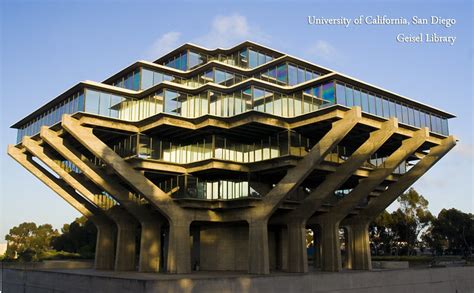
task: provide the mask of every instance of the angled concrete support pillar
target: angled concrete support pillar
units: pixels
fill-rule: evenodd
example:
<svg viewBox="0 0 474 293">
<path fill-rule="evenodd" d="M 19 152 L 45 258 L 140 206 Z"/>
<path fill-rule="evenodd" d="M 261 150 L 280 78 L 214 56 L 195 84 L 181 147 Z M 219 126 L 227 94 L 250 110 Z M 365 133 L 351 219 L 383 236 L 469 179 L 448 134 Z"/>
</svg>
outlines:
<svg viewBox="0 0 474 293">
<path fill-rule="evenodd" d="M 300 222 L 288 223 L 288 271 L 290 272 L 303 273 L 308 272 L 307 252 L 306 243 L 306 229 L 304 224 Z"/>
<path fill-rule="evenodd" d="M 168 247 L 168 251 L 167 268 L 169 273 L 180 274 L 191 273 L 191 250 L 190 227 L 190 222 L 184 220 L 180 221 L 176 220 L 174 221 L 170 221 L 169 234 Z"/>
<path fill-rule="evenodd" d="M 86 159 L 83 159 L 81 155 L 68 141 L 61 137 L 55 132 L 46 127 L 42 127 L 40 134 L 41 138 L 65 158 L 71 162 L 90 180 L 112 196 L 133 216 L 138 220 L 141 226 L 141 232 L 139 264 L 139 271 L 144 272 L 159 272 L 161 244 L 161 220 L 150 210 L 131 199 L 130 191 L 121 186 L 120 182 L 110 176 Z"/>
<path fill-rule="evenodd" d="M 248 247 L 249 253 L 249 273 L 254 274 L 270 274 L 269 263 L 269 258 L 268 235 L 268 226 L 267 221 L 256 221 L 254 222 L 249 222 L 249 243 Z"/>
<path fill-rule="evenodd" d="M 453 136 L 449 136 L 443 140 L 441 144 L 431 148 L 428 154 L 423 157 L 419 162 L 404 174 L 393 184 L 389 185 L 388 189 L 382 193 L 376 198 L 370 201 L 368 205 L 356 218 L 361 219 L 367 219 L 369 222 L 384 210 L 406 190 L 411 186 L 445 155 L 456 145 L 456 138 Z"/>
<path fill-rule="evenodd" d="M 116 227 L 110 220 L 106 220 L 101 217 L 94 216 L 89 219 L 93 222 L 97 229 L 97 235 L 95 255 L 94 268 L 98 270 L 113 270 L 115 263 L 115 249 L 116 231 Z"/>
<path fill-rule="evenodd" d="M 321 254 L 322 252 L 321 269 L 325 271 L 337 272 L 342 270 L 341 263 L 340 243 L 339 236 L 339 223 L 331 221 L 320 222 L 319 224 L 321 228 Z"/>
<path fill-rule="evenodd" d="M 261 204 L 264 209 L 257 211 L 262 215 L 256 215 L 258 218 L 264 216 L 268 218 L 274 212 L 278 205 L 302 183 L 330 152 L 357 124 L 361 119 L 361 107 L 353 107 L 350 111 L 346 112 L 344 118 L 333 123 L 330 131 L 314 145 L 307 155 L 302 158 L 294 168 L 288 170 L 285 176 L 280 180 L 276 186 L 271 189 L 263 199 Z"/>
<path fill-rule="evenodd" d="M 369 236 L 368 232 L 369 224 L 368 222 L 362 222 L 358 223 L 354 222 L 346 226 L 349 235 L 348 240 L 347 252 L 351 255 L 351 268 L 355 270 L 372 270 Z"/>
<path fill-rule="evenodd" d="M 132 217 L 125 211 L 118 207 L 113 207 L 107 214 L 113 219 L 117 226 L 117 240 L 116 249 L 115 266 L 115 270 L 120 271 L 132 271 L 136 269 L 136 243 L 137 225 L 136 220 Z"/>
<path fill-rule="evenodd" d="M 299 207 L 286 216 L 288 218 L 299 218 L 306 221 L 314 214 L 317 209 L 321 207 L 324 202 L 334 194 L 334 191 L 344 184 L 360 166 L 388 140 L 398 128 L 398 123 L 396 118 L 391 118 L 390 120 L 382 124 L 382 127 L 378 130 L 372 132 L 366 142 L 363 143 L 342 165 L 338 167 L 334 173 L 329 174 L 323 183 L 322 183 L 305 198 Z"/>
<path fill-rule="evenodd" d="M 91 202 L 96 202 L 96 195 L 98 192 L 97 188 L 91 189 L 91 184 L 87 184 L 84 179 L 79 176 L 79 175 L 72 172 L 68 172 L 64 169 L 56 162 L 52 156 L 51 152 L 42 147 L 39 142 L 32 139 L 28 137 L 24 137 L 22 141 L 22 145 L 32 154 L 40 160 L 53 171 L 59 176 L 69 185 L 76 190 L 82 195 L 87 198 Z"/>
<path fill-rule="evenodd" d="M 70 186 L 65 183 L 62 179 L 58 179 L 32 159 L 30 155 L 28 155 L 23 151 L 11 145 L 8 148 L 8 154 L 27 170 L 61 197 L 84 216 L 92 221 L 95 225 L 98 232 L 97 237 L 95 259 L 95 269 L 109 270 L 114 268 L 114 249 L 116 228 L 113 222 L 96 206 L 81 196 Z"/>
<path fill-rule="evenodd" d="M 169 218 L 171 214 L 177 215 L 181 209 L 175 204 L 170 196 L 164 192 L 148 179 L 140 172 L 136 170 L 114 151 L 97 137 L 90 128 L 82 126 L 78 120 L 68 115 L 63 115 L 62 123 L 63 128 L 93 154 L 105 163 L 109 167 L 125 182 L 141 194 L 161 212 L 165 217 Z"/>
</svg>

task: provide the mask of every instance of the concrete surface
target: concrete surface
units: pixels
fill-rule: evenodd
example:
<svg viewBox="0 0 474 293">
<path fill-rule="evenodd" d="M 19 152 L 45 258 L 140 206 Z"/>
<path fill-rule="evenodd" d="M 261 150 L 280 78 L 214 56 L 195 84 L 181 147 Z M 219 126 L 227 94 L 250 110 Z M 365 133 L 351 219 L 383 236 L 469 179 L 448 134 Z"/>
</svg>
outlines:
<svg viewBox="0 0 474 293">
<path fill-rule="evenodd" d="M 314 272 L 302 274 L 277 273 L 267 276 L 260 276 L 235 273 L 215 272 L 202 272 L 183 275 L 104 271 L 82 270 L 28 270 L 4 269 L 3 274 L 4 285 L 3 292 L 13 293 L 20 292 L 72 292 L 135 292 L 139 293 L 152 292 L 342 292 L 428 292 L 432 293 L 441 292 L 474 292 L 474 267 L 453 267 L 447 268 L 371 271 L 345 271 L 338 273 Z"/>
</svg>

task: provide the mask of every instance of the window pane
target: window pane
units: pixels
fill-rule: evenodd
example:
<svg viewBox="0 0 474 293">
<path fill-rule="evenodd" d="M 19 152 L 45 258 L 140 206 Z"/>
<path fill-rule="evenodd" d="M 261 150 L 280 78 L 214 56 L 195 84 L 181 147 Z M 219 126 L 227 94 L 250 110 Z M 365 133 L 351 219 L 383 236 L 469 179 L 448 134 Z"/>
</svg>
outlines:
<svg viewBox="0 0 474 293">
<path fill-rule="evenodd" d="M 165 108 L 165 112 L 168 113 L 176 114 L 180 114 L 180 104 L 178 100 L 179 94 L 176 92 L 168 90 L 165 90 L 165 105 L 164 103 Z"/>
<path fill-rule="evenodd" d="M 264 98 L 265 94 L 264 90 L 260 89 L 261 88 L 254 87 L 253 90 L 253 98 L 254 110 L 261 111 L 265 111 L 264 102 Z"/>
<path fill-rule="evenodd" d="M 290 85 L 294 85 L 298 83 L 297 76 L 297 71 L 296 67 L 292 65 L 288 65 L 288 84 Z"/>
<path fill-rule="evenodd" d="M 140 88 L 140 71 L 139 69 L 135 71 L 134 70 L 133 76 L 133 80 L 132 89 L 135 90 L 139 90 Z"/>
<path fill-rule="evenodd" d="M 254 51 L 249 49 L 249 67 L 252 68 L 257 67 L 258 65 L 258 53 Z"/>
<path fill-rule="evenodd" d="M 99 113 L 100 115 L 109 116 L 110 100 L 110 94 L 105 93 L 101 93 L 100 95 L 99 108 Z"/>
<path fill-rule="evenodd" d="M 285 84 L 287 83 L 287 68 L 286 64 L 281 64 L 283 65 L 278 66 L 277 71 L 277 80 L 280 81 Z"/>
<path fill-rule="evenodd" d="M 343 105 L 347 105 L 346 102 L 346 95 L 345 88 L 342 84 L 338 83 L 337 82 L 336 87 L 337 103 Z"/>
<path fill-rule="evenodd" d="M 387 99 L 383 99 L 383 116 L 387 118 L 389 118 L 390 117 L 389 112 L 389 104 Z"/>
<path fill-rule="evenodd" d="M 214 72 L 215 76 L 215 83 L 219 84 L 225 81 L 226 80 L 226 76 L 225 72 L 221 71 L 216 69 Z"/>
<path fill-rule="evenodd" d="M 120 117 L 119 116 L 119 111 L 121 106 L 122 98 L 122 97 L 114 95 L 111 95 L 111 99 L 110 116 L 116 118 Z"/>
<path fill-rule="evenodd" d="M 142 68 L 141 87 L 141 89 L 146 89 L 154 85 L 153 82 L 153 72 L 149 70 L 145 69 Z"/>
<path fill-rule="evenodd" d="M 334 83 L 332 82 L 328 83 L 323 85 L 323 93 L 322 98 L 325 100 L 331 102 L 329 103 L 333 103 L 335 102 L 334 91 Z"/>
<path fill-rule="evenodd" d="M 443 118 L 441 121 L 442 129 L 442 134 L 447 135 L 449 134 L 448 123 L 447 119 Z"/>
<path fill-rule="evenodd" d="M 389 113 L 390 117 L 395 117 L 397 116 L 395 107 L 395 103 L 393 101 L 389 101 Z"/>
<path fill-rule="evenodd" d="M 251 88 L 248 88 L 243 91 L 242 92 L 242 97 L 244 105 L 244 111 L 247 111 L 253 109 L 252 98 L 252 93 Z"/>
<path fill-rule="evenodd" d="M 408 109 L 406 105 L 402 105 L 402 122 L 408 124 Z"/>
<path fill-rule="evenodd" d="M 376 115 L 381 116 L 383 116 L 383 113 L 382 100 L 380 96 L 376 96 Z"/>
<path fill-rule="evenodd" d="M 376 114 L 375 97 L 375 96 L 369 93 L 369 112 L 372 114 Z"/>
<path fill-rule="evenodd" d="M 190 51 L 189 52 L 189 61 L 188 59 L 189 65 L 189 69 L 191 69 L 195 67 L 204 62 L 203 58 L 197 53 Z"/>
<path fill-rule="evenodd" d="M 355 89 L 354 88 L 353 94 L 354 92 L 354 106 L 361 106 L 361 98 L 360 94 L 361 94 L 359 90 Z"/>
<path fill-rule="evenodd" d="M 100 93 L 96 91 L 90 90 L 86 90 L 86 95 L 85 112 L 97 114 L 99 113 L 99 103 Z"/>
<path fill-rule="evenodd" d="M 368 94 L 366 92 L 362 92 L 361 95 L 361 101 L 362 111 L 367 112 L 369 112 L 369 107 Z"/>
<path fill-rule="evenodd" d="M 408 108 L 408 122 L 410 125 L 414 125 L 414 115 L 413 108 L 409 107 Z"/>
<path fill-rule="evenodd" d="M 354 105 L 353 98 L 353 92 L 352 87 L 346 86 L 346 104 L 348 107 L 352 107 Z"/>
<path fill-rule="evenodd" d="M 301 83 L 305 82 L 305 71 L 303 69 L 299 68 L 297 70 L 297 83 Z"/>
</svg>

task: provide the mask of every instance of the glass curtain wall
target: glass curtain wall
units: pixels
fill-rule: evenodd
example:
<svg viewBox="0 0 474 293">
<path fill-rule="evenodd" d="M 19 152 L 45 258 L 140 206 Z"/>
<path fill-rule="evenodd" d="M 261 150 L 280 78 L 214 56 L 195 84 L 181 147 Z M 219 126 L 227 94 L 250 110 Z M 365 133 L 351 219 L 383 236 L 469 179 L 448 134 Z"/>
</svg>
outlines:
<svg viewBox="0 0 474 293">
<path fill-rule="evenodd" d="M 48 110 L 40 114 L 19 128 L 17 134 L 17 143 L 20 142 L 23 136 L 31 136 L 37 134 L 42 126 L 50 126 L 60 121 L 63 114 L 71 114 L 80 111 L 84 111 L 84 93 L 81 91 L 79 91 Z"/>
<path fill-rule="evenodd" d="M 201 53 L 196 53 L 191 50 L 187 50 L 167 60 L 163 64 L 167 66 L 182 70 L 189 70 L 207 62 L 215 60 L 234 66 L 245 68 L 254 68 L 273 60 L 273 57 L 258 50 L 251 48 L 245 48 L 239 51 L 228 55 L 220 54 L 213 56 Z"/>
<path fill-rule="evenodd" d="M 447 119 L 432 113 L 425 111 L 413 106 L 374 93 L 342 82 L 337 82 L 336 85 L 337 103 L 343 105 L 350 107 L 355 106 L 360 106 L 364 112 L 387 118 L 392 117 L 397 117 L 401 123 L 418 127 L 428 127 L 431 131 L 445 135 L 449 134 Z"/>
<path fill-rule="evenodd" d="M 139 68 L 129 73 L 124 76 L 119 78 L 115 81 L 111 84 L 117 87 L 124 88 L 137 91 L 141 89 L 141 73 Z"/>
<path fill-rule="evenodd" d="M 321 74 L 319 72 L 315 71 L 293 64 L 293 63 L 286 62 L 270 68 L 263 72 L 257 75 L 256 77 L 266 81 L 281 85 L 288 85 L 292 86 L 298 84 L 314 79 L 318 78 Z"/>
<path fill-rule="evenodd" d="M 190 175 L 179 175 L 162 181 L 157 183 L 158 186 L 166 192 L 169 192 L 178 186 L 179 188 L 172 196 L 176 198 L 191 198 L 207 200 L 230 200 L 248 197 L 262 197 L 259 193 L 251 187 L 251 185 L 248 180 L 248 175 L 238 176 L 240 177 L 230 180 L 222 180 L 212 181 L 203 179 Z"/>
</svg>

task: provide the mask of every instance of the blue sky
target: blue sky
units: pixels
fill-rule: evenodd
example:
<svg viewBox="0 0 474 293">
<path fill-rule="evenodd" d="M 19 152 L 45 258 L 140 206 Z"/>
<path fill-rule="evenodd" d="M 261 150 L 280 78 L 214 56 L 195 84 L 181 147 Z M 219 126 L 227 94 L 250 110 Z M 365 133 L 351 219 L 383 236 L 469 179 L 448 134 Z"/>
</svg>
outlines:
<svg viewBox="0 0 474 293">
<path fill-rule="evenodd" d="M 81 80 L 101 81 L 138 59 L 154 60 L 164 53 L 186 42 L 191 42 L 212 48 L 219 46 L 230 47 L 245 39 L 252 40 L 420 101 L 455 114 L 459 117 L 450 121 L 450 131 L 461 140 L 456 148 L 414 185 L 430 202 L 430 210 L 436 214 L 443 208 L 455 208 L 468 212 L 473 211 L 473 120 L 472 116 L 473 20 L 472 1 L 418 2 L 414 1 L 304 2 L 246 2 L 202 1 L 198 4 L 186 2 L 112 1 L 4 1 L 1 5 L 1 144 L 1 208 L 0 243 L 10 227 L 25 221 L 53 224 L 57 228 L 79 216 L 77 212 L 30 174 L 6 155 L 6 145 L 15 142 L 16 133 L 9 126 Z M 307 23 L 307 15 L 354 18 L 363 15 L 385 15 L 396 18 L 426 17 L 437 16 L 456 19 L 456 24 L 449 29 L 439 25 L 417 26 L 312 26 Z M 434 33 L 457 37 L 455 44 L 403 44 L 396 42 L 395 37 L 400 34 Z"/>
</svg>

